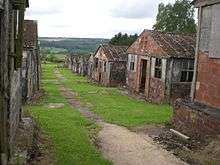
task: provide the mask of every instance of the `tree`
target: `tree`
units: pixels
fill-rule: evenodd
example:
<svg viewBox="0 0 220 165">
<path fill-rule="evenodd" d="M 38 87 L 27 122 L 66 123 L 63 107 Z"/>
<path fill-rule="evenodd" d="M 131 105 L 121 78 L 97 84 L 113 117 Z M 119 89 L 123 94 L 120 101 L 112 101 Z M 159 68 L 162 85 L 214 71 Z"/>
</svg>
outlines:
<svg viewBox="0 0 220 165">
<path fill-rule="evenodd" d="M 110 40 L 110 44 L 114 45 L 123 46 L 130 46 L 138 37 L 138 35 L 137 34 L 133 35 L 128 35 L 127 33 L 123 34 L 121 32 L 117 34 Z"/>
<path fill-rule="evenodd" d="M 168 32 L 172 32 L 189 33 L 196 33 L 196 26 L 194 18 L 194 9 L 190 2 L 190 0 L 176 0 L 176 1 L 173 5 L 169 3 L 170 4 L 164 5 L 163 3 L 159 4 L 158 11 L 157 20 L 156 18 L 156 23 L 153 28 L 156 30 Z"/>
</svg>

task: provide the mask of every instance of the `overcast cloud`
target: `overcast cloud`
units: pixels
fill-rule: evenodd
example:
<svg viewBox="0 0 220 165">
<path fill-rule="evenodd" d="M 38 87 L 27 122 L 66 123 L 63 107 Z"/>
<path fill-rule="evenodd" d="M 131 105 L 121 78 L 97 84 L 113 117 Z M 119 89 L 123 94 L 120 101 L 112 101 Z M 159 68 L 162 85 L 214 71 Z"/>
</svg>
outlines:
<svg viewBox="0 0 220 165">
<path fill-rule="evenodd" d="M 140 33 L 144 29 L 152 29 L 152 27 L 155 22 L 157 11 L 158 4 L 161 2 L 169 3 L 167 2 L 173 2 L 176 0 L 30 0 L 30 7 L 31 8 L 27 9 L 26 19 L 33 19 L 38 20 L 39 26 L 39 36 L 60 37 L 82 37 L 91 38 L 95 37 L 102 38 L 111 38 L 115 34 L 119 32 L 127 33 L 131 34 L 136 33 Z"/>
</svg>

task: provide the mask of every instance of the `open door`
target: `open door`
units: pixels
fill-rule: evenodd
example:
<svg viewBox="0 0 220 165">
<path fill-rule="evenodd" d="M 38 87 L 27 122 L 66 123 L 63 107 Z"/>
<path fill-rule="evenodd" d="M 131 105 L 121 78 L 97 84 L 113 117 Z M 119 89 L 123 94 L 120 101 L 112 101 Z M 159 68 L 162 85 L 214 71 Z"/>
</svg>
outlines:
<svg viewBox="0 0 220 165">
<path fill-rule="evenodd" d="M 145 91 L 146 78 L 147 72 L 146 74 L 147 68 L 147 60 L 141 60 L 141 69 L 140 73 L 141 71 L 140 76 L 140 87 L 139 92 L 144 93 Z"/>
</svg>

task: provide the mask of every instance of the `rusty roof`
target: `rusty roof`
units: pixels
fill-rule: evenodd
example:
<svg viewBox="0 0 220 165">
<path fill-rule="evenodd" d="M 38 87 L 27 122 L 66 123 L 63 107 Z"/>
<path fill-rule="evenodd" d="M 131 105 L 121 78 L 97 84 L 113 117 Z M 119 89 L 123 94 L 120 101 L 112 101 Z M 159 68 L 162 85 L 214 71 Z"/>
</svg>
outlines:
<svg viewBox="0 0 220 165">
<path fill-rule="evenodd" d="M 144 31 L 133 45 L 130 46 L 132 47 L 128 49 L 128 53 L 135 54 L 153 56 L 164 58 L 176 57 L 177 58 L 194 58 L 195 54 L 196 40 L 196 35 L 187 34 L 173 33 L 163 32 L 151 30 L 144 30 Z M 152 39 L 157 46 L 161 50 L 159 54 L 157 49 L 151 45 Z M 138 41 L 140 40 L 145 40 L 140 43 Z M 140 46 L 137 46 L 139 44 L 144 44 Z M 132 48 L 135 44 L 136 48 Z"/>
<path fill-rule="evenodd" d="M 24 46 L 25 48 L 36 47 L 38 43 L 38 30 L 37 21 L 33 20 L 25 20 L 24 23 Z"/>
<path fill-rule="evenodd" d="M 127 52 L 128 46 L 118 46 L 110 44 L 101 44 L 97 50 L 97 52 L 100 48 L 101 49 L 103 50 L 105 54 L 107 59 L 111 61 L 125 61 L 127 58 Z"/>
</svg>

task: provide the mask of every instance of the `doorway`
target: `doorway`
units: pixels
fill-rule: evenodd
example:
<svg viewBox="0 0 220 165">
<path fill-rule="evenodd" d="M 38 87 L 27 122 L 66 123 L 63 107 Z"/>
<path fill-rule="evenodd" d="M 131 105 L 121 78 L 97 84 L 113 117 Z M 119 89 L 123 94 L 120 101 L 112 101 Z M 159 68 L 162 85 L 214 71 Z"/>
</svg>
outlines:
<svg viewBox="0 0 220 165">
<path fill-rule="evenodd" d="M 139 92 L 144 93 L 145 91 L 146 78 L 147 72 L 146 74 L 147 68 L 147 60 L 141 60 L 141 69 L 140 73 L 141 71 L 140 76 L 140 87 Z"/>
<path fill-rule="evenodd" d="M 99 73 L 99 82 L 101 82 L 101 73 Z"/>
</svg>

